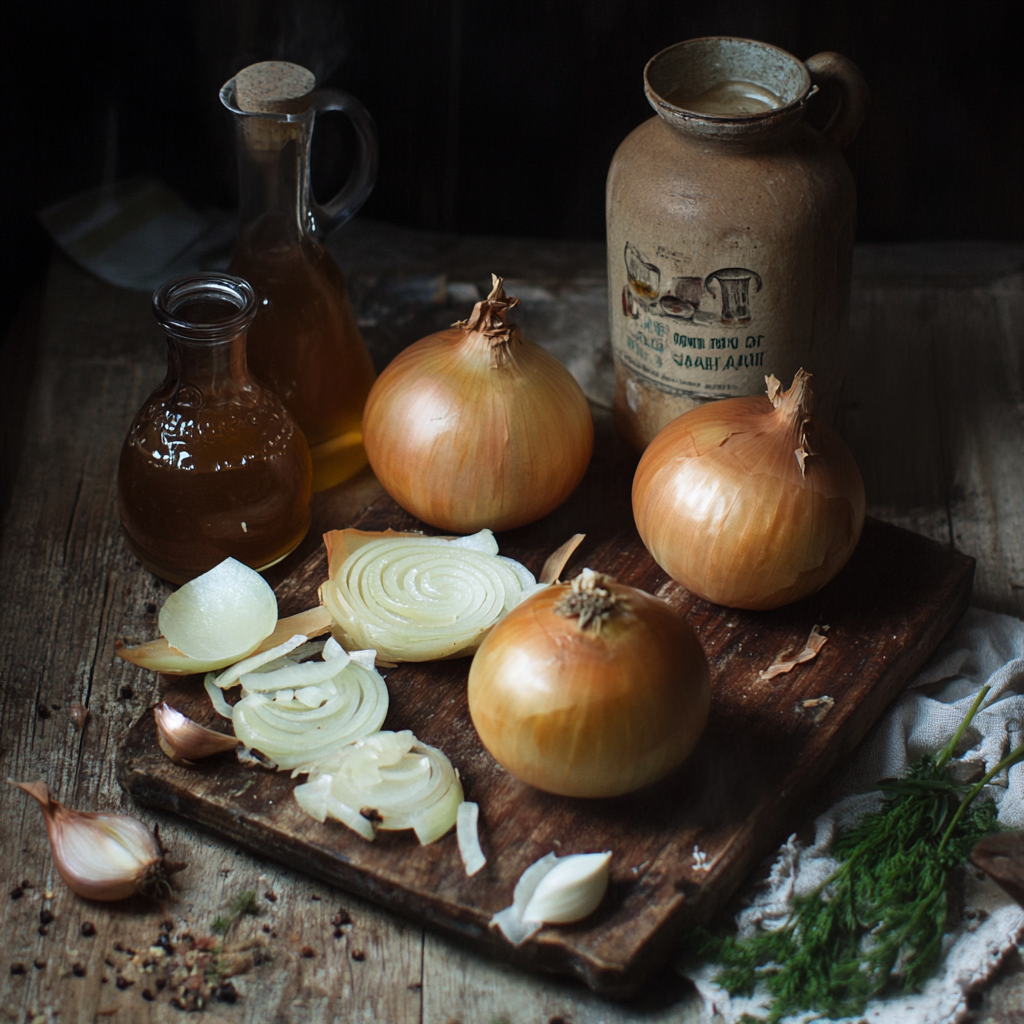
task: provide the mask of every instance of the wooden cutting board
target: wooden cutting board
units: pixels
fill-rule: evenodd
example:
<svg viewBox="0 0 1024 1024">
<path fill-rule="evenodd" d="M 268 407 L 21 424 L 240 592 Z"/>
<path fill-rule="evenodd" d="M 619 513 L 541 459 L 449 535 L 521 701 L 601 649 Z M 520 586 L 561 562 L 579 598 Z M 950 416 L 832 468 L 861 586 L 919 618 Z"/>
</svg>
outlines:
<svg viewBox="0 0 1024 1024">
<path fill-rule="evenodd" d="M 411 728 L 420 739 L 443 750 L 460 772 L 467 798 L 480 804 L 480 838 L 489 863 L 475 877 L 465 877 L 454 834 L 421 848 L 412 833 L 382 833 L 370 844 L 338 823 L 319 824 L 296 806 L 288 774 L 244 767 L 229 753 L 192 768 L 173 764 L 158 749 L 152 714 L 137 721 L 119 752 L 119 778 L 136 801 L 190 818 L 229 839 L 525 967 L 577 976 L 600 994 L 628 996 L 667 959 L 681 930 L 711 918 L 759 861 L 791 831 L 808 796 L 858 743 L 967 607 L 974 568 L 973 560 L 915 534 L 869 519 L 850 564 L 828 587 L 802 602 L 769 613 L 734 611 L 698 600 L 669 578 L 649 557 L 632 525 L 580 546 L 562 576 L 569 579 L 586 565 L 664 598 L 693 625 L 712 666 L 713 702 L 708 727 L 694 754 L 679 770 L 652 788 L 626 797 L 590 801 L 550 796 L 517 782 L 481 747 L 469 718 L 465 694 L 469 659 L 402 666 L 384 672 L 392 699 L 385 729 Z M 518 949 L 488 925 L 492 914 L 510 904 L 515 883 L 524 869 L 543 855 L 612 850 L 610 891 L 596 913 L 577 925 L 547 928 Z M 281 616 L 312 606 L 326 571 L 326 555 L 316 552 L 278 587 Z M 543 523 L 499 537 L 502 551 L 537 572 L 554 546 Z M 165 699 L 205 725 L 222 726 L 197 678 L 174 682 Z M 766 682 L 757 675 L 780 655 L 801 649 L 813 625 L 828 626 L 828 640 L 816 658 Z M 423 527 L 385 497 L 370 506 L 355 525 L 368 529 Z M 706 857 L 706 867 L 696 864 L 695 848 Z"/>
</svg>

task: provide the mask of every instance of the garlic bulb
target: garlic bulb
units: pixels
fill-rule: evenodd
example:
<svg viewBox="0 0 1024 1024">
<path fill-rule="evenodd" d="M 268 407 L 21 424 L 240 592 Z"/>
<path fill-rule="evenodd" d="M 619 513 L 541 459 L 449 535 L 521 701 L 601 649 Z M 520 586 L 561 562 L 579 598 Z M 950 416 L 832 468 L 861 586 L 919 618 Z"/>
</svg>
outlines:
<svg viewBox="0 0 1024 1024">
<path fill-rule="evenodd" d="M 143 823 L 129 815 L 75 811 L 50 798 L 46 782 L 39 781 L 30 783 L 13 783 L 37 801 L 43 813 L 55 865 L 64 882 L 77 894 L 85 898 L 109 901 L 123 899 L 139 893 L 155 897 L 167 896 L 170 892 L 169 876 L 186 866 L 166 861 L 158 837 L 149 831 Z"/>
<path fill-rule="evenodd" d="M 562 504 L 581 480 L 590 461 L 594 429 L 586 397 L 568 370 L 544 349 L 522 338 L 518 327 L 505 321 L 516 300 L 505 295 L 500 277 L 494 276 L 492 294 L 475 306 L 470 319 L 417 342 L 398 355 L 379 377 L 368 397 L 363 420 L 363 438 L 370 464 L 386 491 L 405 509 L 434 526 L 464 534 L 486 527 L 499 532 L 535 521 Z"/>
</svg>

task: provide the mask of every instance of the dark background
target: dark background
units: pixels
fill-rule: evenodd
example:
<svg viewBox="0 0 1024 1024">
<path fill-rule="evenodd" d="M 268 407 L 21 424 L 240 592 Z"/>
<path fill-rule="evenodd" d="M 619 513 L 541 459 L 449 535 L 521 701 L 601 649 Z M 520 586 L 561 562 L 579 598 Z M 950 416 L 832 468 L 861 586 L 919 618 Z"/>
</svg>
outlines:
<svg viewBox="0 0 1024 1024">
<path fill-rule="evenodd" d="M 621 139 L 651 112 L 642 93 L 642 70 L 649 57 L 670 43 L 707 34 L 733 34 L 770 41 L 804 58 L 823 50 L 838 50 L 861 66 L 874 97 L 865 128 L 848 153 L 859 185 L 859 241 L 1024 238 L 1021 112 L 1024 98 L 1017 0 L 969 3 L 883 0 L 547 0 L 93 0 L 6 0 L 2 14 L 3 217 L 1 326 L 5 331 L 21 299 L 43 273 L 50 246 L 33 212 L 89 186 L 138 174 L 157 174 L 197 207 L 233 205 L 234 174 L 231 126 L 216 97 L 219 86 L 238 69 L 259 59 L 287 59 L 308 65 L 323 83 L 350 90 L 368 106 L 379 125 L 382 172 L 364 214 L 404 225 L 449 231 L 585 239 L 603 238 L 603 189 L 608 162 Z M 318 133 L 315 188 L 326 197 L 342 173 L 347 139 L 341 119 L 327 118 Z"/>
</svg>

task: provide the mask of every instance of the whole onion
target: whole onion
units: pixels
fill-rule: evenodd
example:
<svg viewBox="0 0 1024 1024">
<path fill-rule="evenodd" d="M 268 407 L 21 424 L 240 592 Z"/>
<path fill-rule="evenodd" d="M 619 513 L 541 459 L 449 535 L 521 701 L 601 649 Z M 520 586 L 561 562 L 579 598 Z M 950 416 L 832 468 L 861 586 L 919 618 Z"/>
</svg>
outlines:
<svg viewBox="0 0 1024 1024">
<path fill-rule="evenodd" d="M 474 657 L 469 676 L 468 699 L 471 718 L 484 745 L 501 765 L 522 781 L 554 794 L 581 797 L 606 797 L 628 793 L 664 776 L 690 755 L 706 724 L 710 705 L 709 666 L 693 630 L 664 601 L 587 569 L 570 584 L 557 584 L 538 592 L 512 610 L 488 635 Z"/>
<path fill-rule="evenodd" d="M 384 488 L 402 507 L 431 525 L 458 533 L 509 529 L 535 521 L 563 503 L 583 477 L 592 453 L 593 425 L 586 397 L 568 370 L 544 349 L 522 338 L 518 327 L 504 319 L 516 300 L 505 295 L 500 278 L 494 277 L 494 287 L 488 298 L 476 304 L 470 319 L 419 341 L 400 353 L 378 378 L 368 397 L 363 420 L 364 442 L 370 464 Z"/>
<path fill-rule="evenodd" d="M 713 401 L 683 414 L 662 429 L 647 448 L 636 471 L 632 494 L 634 517 L 643 542 L 659 566 L 691 592 L 707 600 L 739 609 L 772 609 L 807 596 L 828 583 L 846 564 L 860 537 L 866 511 L 862 477 L 847 446 L 826 424 L 811 418 L 810 375 L 801 369 L 786 393 L 776 378 L 767 377 L 768 395 Z"/>
</svg>

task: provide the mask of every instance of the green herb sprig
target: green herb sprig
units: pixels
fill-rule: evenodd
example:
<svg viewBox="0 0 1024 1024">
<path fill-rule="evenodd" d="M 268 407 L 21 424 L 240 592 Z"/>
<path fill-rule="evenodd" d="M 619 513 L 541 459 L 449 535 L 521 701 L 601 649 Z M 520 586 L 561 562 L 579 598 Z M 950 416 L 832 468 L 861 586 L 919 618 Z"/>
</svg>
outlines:
<svg viewBox="0 0 1024 1024">
<path fill-rule="evenodd" d="M 226 935 L 243 916 L 258 914 L 256 894 L 253 890 L 245 890 L 233 898 L 229 906 L 227 915 L 218 915 L 211 924 L 211 929 L 215 934 Z"/>
<path fill-rule="evenodd" d="M 698 956 L 725 966 L 714 980 L 732 994 L 751 994 L 758 979 L 764 981 L 773 998 L 766 1020 L 771 1024 L 794 1012 L 812 1010 L 837 1018 L 862 1013 L 868 1000 L 889 990 L 918 991 L 940 960 L 942 935 L 948 919 L 948 879 L 980 839 L 1000 829 L 992 801 L 974 805 L 975 796 L 999 773 L 1024 759 L 1024 746 L 1015 749 L 972 787 L 952 780 L 947 764 L 990 689 L 982 688 L 956 733 L 937 758 L 925 756 L 912 767 L 907 778 L 882 781 L 878 786 L 886 795 L 882 807 L 837 839 L 832 849 L 841 866 L 814 892 L 794 899 L 790 918 L 779 931 L 759 933 L 744 939 L 716 937 L 701 927 L 690 933 L 687 947 Z"/>
</svg>

